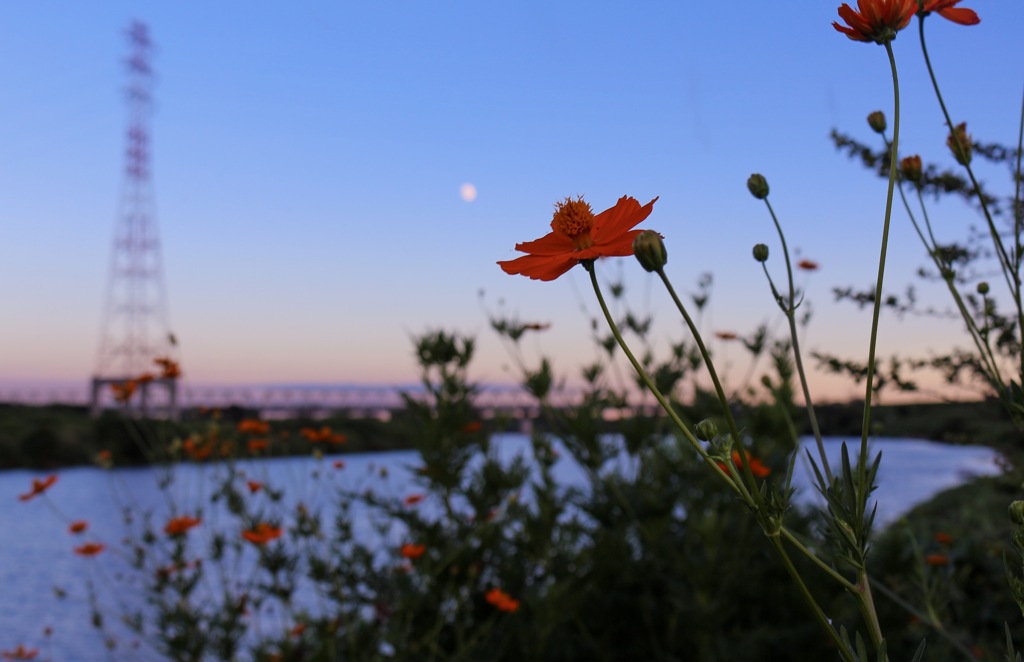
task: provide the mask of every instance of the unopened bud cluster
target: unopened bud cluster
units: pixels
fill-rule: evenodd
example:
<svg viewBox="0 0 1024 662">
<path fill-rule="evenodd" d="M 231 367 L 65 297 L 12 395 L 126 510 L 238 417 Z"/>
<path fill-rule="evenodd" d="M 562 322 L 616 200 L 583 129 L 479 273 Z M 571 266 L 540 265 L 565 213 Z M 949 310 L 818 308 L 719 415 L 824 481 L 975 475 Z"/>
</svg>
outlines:
<svg viewBox="0 0 1024 662">
<path fill-rule="evenodd" d="M 967 134 L 966 127 L 966 123 L 961 123 L 956 126 L 954 131 L 950 133 L 947 139 L 947 146 L 951 149 L 956 160 L 962 165 L 969 165 L 972 158 L 972 138 Z"/>
</svg>

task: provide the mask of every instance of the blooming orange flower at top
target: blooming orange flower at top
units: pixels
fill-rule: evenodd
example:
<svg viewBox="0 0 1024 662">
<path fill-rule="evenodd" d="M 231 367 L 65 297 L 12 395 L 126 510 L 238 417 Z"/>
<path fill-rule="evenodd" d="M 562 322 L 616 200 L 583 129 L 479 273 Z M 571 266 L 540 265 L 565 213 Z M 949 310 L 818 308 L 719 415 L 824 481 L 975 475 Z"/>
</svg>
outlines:
<svg viewBox="0 0 1024 662">
<path fill-rule="evenodd" d="M 76 534 L 84 532 L 88 527 L 88 522 L 84 520 L 77 520 L 79 521 L 74 521 L 69 525 L 68 529 L 70 533 Z"/>
<path fill-rule="evenodd" d="M 261 521 L 254 529 L 243 531 L 241 535 L 246 540 L 256 545 L 262 546 L 271 541 L 278 538 L 282 535 L 282 529 Z"/>
<path fill-rule="evenodd" d="M 411 560 L 415 560 L 421 557 L 426 552 L 426 547 L 424 544 L 412 543 L 406 543 L 401 546 L 400 551 L 401 556 Z"/>
<path fill-rule="evenodd" d="M 167 535 L 172 537 L 181 536 L 185 534 L 192 528 L 201 524 L 201 519 L 188 516 L 180 516 L 169 520 L 165 526 L 164 531 Z"/>
<path fill-rule="evenodd" d="M 509 612 L 514 612 L 518 610 L 520 602 L 509 595 L 499 588 L 495 587 L 488 591 L 485 596 L 486 601 L 502 611 Z"/>
<path fill-rule="evenodd" d="M 658 197 L 642 207 L 634 197 L 622 196 L 614 206 L 595 216 L 589 204 L 579 197 L 575 200 L 569 198 L 557 203 L 551 224 L 552 232 L 536 240 L 517 244 L 514 249 L 529 254 L 509 261 L 499 261 L 498 265 L 508 274 L 519 274 L 542 281 L 551 281 L 565 273 L 579 262 L 612 256 L 628 256 L 633 254 L 632 241 L 642 230 L 632 229 L 649 216 Z"/>
<path fill-rule="evenodd" d="M 963 25 L 975 25 L 980 23 L 980 19 L 976 13 L 972 9 L 954 7 L 962 0 L 927 0 L 919 13 L 924 16 L 931 12 L 936 12 L 941 16 L 953 22 Z"/>
<path fill-rule="evenodd" d="M 26 649 L 23 644 L 19 644 L 15 649 L 10 651 L 6 650 L 2 651 L 2 658 L 5 660 L 31 660 L 36 658 L 39 652 L 38 649 Z"/>
<path fill-rule="evenodd" d="M 27 501 L 44 492 L 58 480 L 58 475 L 52 475 L 42 479 L 32 478 L 32 489 L 27 493 L 18 496 L 20 501 Z"/>
<path fill-rule="evenodd" d="M 857 11 L 844 2 L 838 9 L 839 16 L 846 22 L 847 26 L 843 26 L 833 21 L 833 27 L 853 40 L 883 44 L 895 38 L 897 32 L 905 27 L 918 10 L 917 0 L 857 0 Z"/>
<path fill-rule="evenodd" d="M 82 556 L 94 556 L 100 553 L 105 549 L 105 545 L 101 543 L 87 543 L 73 549 L 75 553 Z"/>
<path fill-rule="evenodd" d="M 819 264 L 813 260 L 805 259 L 801 259 L 797 265 L 799 269 L 807 271 L 815 271 L 819 269 Z"/>
</svg>

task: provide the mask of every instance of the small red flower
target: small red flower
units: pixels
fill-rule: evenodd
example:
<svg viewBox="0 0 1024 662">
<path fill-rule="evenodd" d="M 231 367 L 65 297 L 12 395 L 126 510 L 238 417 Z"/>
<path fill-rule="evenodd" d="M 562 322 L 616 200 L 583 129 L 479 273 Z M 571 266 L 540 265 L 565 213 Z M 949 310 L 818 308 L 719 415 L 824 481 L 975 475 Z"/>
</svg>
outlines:
<svg viewBox="0 0 1024 662">
<path fill-rule="evenodd" d="M 100 553 L 105 549 L 105 545 L 101 543 L 87 543 L 73 549 L 74 553 L 83 556 L 94 556 Z"/>
<path fill-rule="evenodd" d="M 771 474 L 771 469 L 759 459 L 748 454 L 747 457 L 751 471 L 755 478 L 764 478 Z M 732 461 L 736 469 L 742 471 L 742 460 L 739 451 L 733 451 L 731 455 Z M 728 467 L 723 463 L 718 463 L 719 468 L 728 473 Z"/>
<path fill-rule="evenodd" d="M 201 519 L 188 516 L 180 516 L 169 520 L 165 526 L 164 531 L 167 535 L 172 537 L 181 536 L 187 533 L 188 531 L 201 523 Z"/>
<path fill-rule="evenodd" d="M 39 652 L 38 649 L 26 649 L 23 644 L 19 644 L 15 649 L 10 651 L 6 650 L 2 651 L 0 654 L 4 660 L 31 660 L 36 658 Z"/>
<path fill-rule="evenodd" d="M 725 341 L 730 341 L 735 340 L 739 337 L 736 333 L 729 331 L 716 331 L 714 334 L 716 338 Z"/>
<path fill-rule="evenodd" d="M 954 7 L 962 0 L 927 0 L 919 14 L 926 17 L 930 12 L 937 12 L 940 16 L 960 25 L 975 25 L 980 23 L 980 19 L 976 13 L 972 9 Z"/>
<path fill-rule="evenodd" d="M 335 460 L 333 463 L 333 467 L 340 470 L 341 469 L 345 468 L 346 464 L 343 460 Z"/>
<path fill-rule="evenodd" d="M 953 538 L 950 534 L 943 532 L 939 532 L 934 535 L 935 541 L 941 544 L 947 545 L 952 544 Z"/>
<path fill-rule="evenodd" d="M 411 494 L 404 499 L 404 505 L 409 506 L 414 505 L 424 500 L 425 496 L 422 494 Z"/>
<path fill-rule="evenodd" d="M 485 596 L 486 601 L 501 611 L 512 613 L 518 610 L 521 603 L 499 588 L 495 587 L 488 591 Z"/>
<path fill-rule="evenodd" d="M 115 401 L 124 404 L 130 400 L 136 391 L 139 383 L 134 379 L 130 379 L 122 382 L 111 383 L 110 386 Z"/>
<path fill-rule="evenodd" d="M 88 527 L 88 522 L 84 520 L 79 520 L 71 522 L 68 528 L 70 533 L 74 534 L 78 534 L 84 532 Z"/>
<path fill-rule="evenodd" d="M 256 545 L 261 546 L 275 539 L 279 538 L 282 534 L 282 528 L 276 527 L 262 521 L 253 528 L 255 529 L 243 531 L 241 535 L 246 540 Z"/>
<path fill-rule="evenodd" d="M 833 21 L 833 28 L 847 35 L 852 40 L 882 44 L 890 41 L 895 38 L 897 32 L 905 27 L 918 10 L 917 0 L 857 0 L 858 9 L 856 11 L 844 2 L 838 9 L 839 16 L 846 22 L 847 26 L 843 26 Z"/>
<path fill-rule="evenodd" d="M 249 452 L 254 454 L 260 452 L 267 450 L 269 447 L 269 440 L 265 439 L 250 439 L 247 443 L 247 448 Z"/>
<path fill-rule="evenodd" d="M 935 553 L 929 554 L 925 557 L 925 563 L 931 566 L 945 566 L 949 565 L 950 561 L 949 557 L 943 554 Z"/>
<path fill-rule="evenodd" d="M 28 492 L 18 496 L 20 501 L 28 501 L 38 495 L 42 494 L 58 480 L 58 475 L 52 475 L 42 479 L 32 478 L 32 489 Z"/>
<path fill-rule="evenodd" d="M 813 260 L 805 259 L 801 259 L 797 265 L 799 269 L 807 271 L 815 271 L 819 269 L 819 264 Z"/>
<path fill-rule="evenodd" d="M 180 377 L 182 374 L 181 369 L 178 363 L 168 357 L 160 357 L 154 359 L 154 363 L 161 368 L 161 378 L 166 379 L 174 379 Z"/>
<path fill-rule="evenodd" d="M 290 631 L 289 633 L 291 636 L 296 638 L 301 636 L 305 631 L 307 627 L 306 623 L 297 623 Z"/>
<path fill-rule="evenodd" d="M 247 480 L 247 486 L 250 492 L 251 493 L 255 493 L 259 491 L 263 488 L 263 484 L 261 482 L 252 480 Z"/>
<path fill-rule="evenodd" d="M 632 241 L 642 231 L 633 228 L 650 216 L 656 198 L 643 206 L 634 198 L 623 195 L 613 207 L 594 215 L 590 206 L 580 197 L 575 200 L 569 198 L 557 203 L 551 224 L 552 232 L 536 240 L 517 244 L 514 249 L 528 254 L 509 261 L 499 261 L 498 265 L 508 274 L 517 274 L 544 281 L 554 280 L 582 261 L 592 260 L 601 257 L 633 255 Z"/>
<path fill-rule="evenodd" d="M 248 433 L 260 435 L 269 434 L 270 426 L 268 422 L 255 419 L 244 419 L 238 423 L 237 427 L 238 433 Z"/>
<path fill-rule="evenodd" d="M 400 552 L 401 556 L 407 559 L 415 560 L 421 557 L 426 552 L 426 547 L 424 544 L 412 543 L 406 543 L 401 546 Z"/>
</svg>

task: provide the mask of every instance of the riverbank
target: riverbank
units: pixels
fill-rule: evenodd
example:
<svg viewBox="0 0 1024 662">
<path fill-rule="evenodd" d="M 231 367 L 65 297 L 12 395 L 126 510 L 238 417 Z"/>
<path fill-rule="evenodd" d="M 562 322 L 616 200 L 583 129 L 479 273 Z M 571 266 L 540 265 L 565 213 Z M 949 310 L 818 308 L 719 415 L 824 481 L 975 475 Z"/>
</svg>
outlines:
<svg viewBox="0 0 1024 662">
<path fill-rule="evenodd" d="M 185 438 L 197 423 L 208 422 L 232 427 L 240 421 L 254 416 L 255 412 L 235 407 L 214 413 L 189 410 L 183 413 L 183 422 L 126 419 L 119 412 L 109 411 L 96 418 L 90 417 L 86 407 L 67 405 L 30 406 L 0 403 L 0 469 L 27 468 L 46 469 L 95 463 L 98 452 L 110 453 L 114 462 L 121 466 L 146 464 L 149 460 L 138 439 L 161 440 L 169 444 L 176 438 Z M 968 402 L 880 405 L 872 411 L 872 435 L 923 439 L 945 443 L 990 446 L 1008 455 L 1020 453 L 1020 437 L 999 402 L 988 400 Z M 389 421 L 339 415 L 315 420 L 302 418 L 274 420 L 272 426 L 280 442 L 275 442 L 274 456 L 309 453 L 308 444 L 301 443 L 300 431 L 305 427 L 327 428 L 346 437 L 346 444 L 324 447 L 331 453 L 373 452 L 415 448 L 416 431 L 400 412 Z M 816 413 L 824 435 L 859 437 L 863 411 L 862 402 L 816 405 Z M 514 421 L 484 421 L 492 432 L 506 431 Z M 802 434 L 811 433 L 802 412 L 796 418 Z M 688 412 L 698 421 L 700 412 Z M 609 431 L 614 431 L 614 423 L 609 423 Z"/>
</svg>

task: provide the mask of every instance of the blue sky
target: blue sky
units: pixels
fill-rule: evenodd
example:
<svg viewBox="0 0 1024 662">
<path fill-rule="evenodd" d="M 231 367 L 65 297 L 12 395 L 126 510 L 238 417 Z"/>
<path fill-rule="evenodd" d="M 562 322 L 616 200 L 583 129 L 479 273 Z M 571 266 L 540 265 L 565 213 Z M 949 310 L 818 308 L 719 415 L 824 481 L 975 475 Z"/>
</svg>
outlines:
<svg viewBox="0 0 1024 662">
<path fill-rule="evenodd" d="M 768 217 L 744 186 L 752 171 L 766 174 L 791 247 L 823 267 L 802 281 L 816 312 L 804 346 L 862 357 L 866 354 L 869 315 L 831 303 L 831 286 L 872 284 L 884 206 L 884 184 L 833 150 L 827 136 L 833 126 L 870 140 L 864 117 L 875 108 L 891 113 L 891 82 L 884 48 L 852 42 L 831 28 L 838 3 L 741 3 L 477 1 L 353 3 L 300 0 L 289 2 L 45 2 L 0 4 L 0 132 L 2 329 L 0 333 L 0 382 L 85 380 L 95 367 L 108 264 L 120 193 L 125 128 L 125 29 L 133 18 L 147 22 L 157 46 L 153 168 L 171 322 L 179 339 L 186 378 L 196 383 L 293 382 L 408 382 L 416 377 L 409 336 L 438 327 L 479 335 L 477 379 L 508 382 L 508 357 L 487 325 L 485 306 L 553 325 L 536 343 L 566 372 L 593 358 L 588 320 L 597 310 L 582 268 L 548 284 L 503 274 L 494 262 L 515 257 L 513 245 L 546 233 L 554 201 L 581 193 L 600 211 L 623 195 L 659 200 L 646 226 L 665 234 L 674 284 L 687 291 L 704 271 L 716 277 L 705 328 L 748 331 L 764 320 L 783 331 L 759 268 L 749 256 L 754 242 L 777 243 Z M 928 19 L 929 47 L 952 110 L 982 140 L 1009 142 L 1017 139 L 1024 65 L 1017 42 L 1024 4 L 972 1 L 983 23 L 965 28 L 936 17 Z M 895 41 L 904 105 L 903 150 L 949 163 L 941 115 L 930 90 L 913 26 Z M 624 273 L 633 307 L 654 314 L 661 340 L 679 337 L 679 324 L 664 293 L 629 259 L 600 262 L 601 274 Z M 881 353 L 945 347 L 961 337 L 955 325 L 884 320 Z M 901 291 L 924 259 L 904 217 L 896 215 L 887 281 Z M 975 218 L 952 203 L 933 208 L 935 224 L 953 238 Z M 821 377 L 822 389 L 839 397 L 860 391 Z M 472 203 L 459 197 L 464 182 L 479 191 Z M 989 181 L 1004 187 L 1006 174 L 994 171 Z"/>
</svg>

